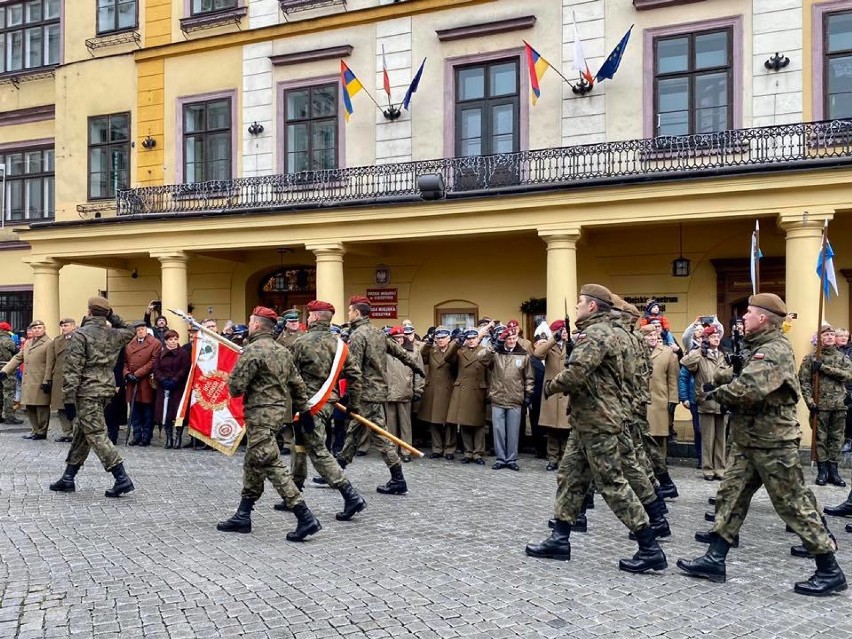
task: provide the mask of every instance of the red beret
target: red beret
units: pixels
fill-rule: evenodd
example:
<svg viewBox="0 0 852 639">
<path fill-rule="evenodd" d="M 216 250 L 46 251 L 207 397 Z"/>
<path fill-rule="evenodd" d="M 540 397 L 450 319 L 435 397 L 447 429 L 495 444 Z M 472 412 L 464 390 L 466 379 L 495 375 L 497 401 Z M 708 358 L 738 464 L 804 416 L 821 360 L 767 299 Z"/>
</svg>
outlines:
<svg viewBox="0 0 852 639">
<path fill-rule="evenodd" d="M 703 334 L 708 337 L 712 335 L 717 333 L 717 327 L 713 325 L 711 325 L 704 328 Z"/>
<path fill-rule="evenodd" d="M 7 322 L 0 322 L 0 330 L 7 331 L 11 331 L 12 329 L 11 325 Z"/>
<path fill-rule="evenodd" d="M 516 319 L 512 319 L 507 322 L 507 326 L 508 328 L 512 328 L 519 327 L 519 323 Z"/>
<path fill-rule="evenodd" d="M 335 310 L 333 305 L 327 302 L 319 300 L 314 300 L 309 302 L 306 307 L 308 312 L 321 311 L 328 311 L 334 314 Z"/>
<path fill-rule="evenodd" d="M 390 329 L 389 334 L 391 336 L 404 335 L 404 327 L 401 325 L 397 325 L 399 326 L 394 326 Z"/>
<path fill-rule="evenodd" d="M 365 296 L 352 296 L 349 301 L 350 306 L 358 304 L 365 304 L 371 306 L 370 299 Z"/>
<path fill-rule="evenodd" d="M 277 322 L 278 317 L 275 311 L 269 308 L 261 306 L 256 306 L 252 311 L 251 315 L 253 316 L 266 318 L 274 323 Z"/>
<path fill-rule="evenodd" d="M 556 320 L 550 324 L 550 330 L 554 332 L 556 332 L 560 331 L 564 328 L 565 324 L 564 320 Z"/>
</svg>

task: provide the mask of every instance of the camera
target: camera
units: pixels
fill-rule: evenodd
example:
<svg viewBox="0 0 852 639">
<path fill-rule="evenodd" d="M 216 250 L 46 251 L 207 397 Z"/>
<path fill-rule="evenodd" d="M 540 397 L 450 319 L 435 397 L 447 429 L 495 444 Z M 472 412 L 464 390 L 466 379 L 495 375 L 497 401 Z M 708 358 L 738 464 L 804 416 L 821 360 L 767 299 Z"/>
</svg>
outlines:
<svg viewBox="0 0 852 639">
<path fill-rule="evenodd" d="M 155 300 L 151 302 L 151 305 L 153 309 L 159 312 L 162 310 L 162 302 L 159 300 Z"/>
</svg>

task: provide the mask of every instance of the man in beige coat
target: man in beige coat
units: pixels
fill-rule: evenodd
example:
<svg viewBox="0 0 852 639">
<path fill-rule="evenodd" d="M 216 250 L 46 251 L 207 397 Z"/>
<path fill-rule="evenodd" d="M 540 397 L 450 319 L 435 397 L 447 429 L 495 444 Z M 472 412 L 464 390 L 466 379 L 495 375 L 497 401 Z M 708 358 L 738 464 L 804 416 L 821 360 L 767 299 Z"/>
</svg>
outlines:
<svg viewBox="0 0 852 639">
<path fill-rule="evenodd" d="M 547 428 L 547 471 L 555 471 L 564 452 L 570 431 L 567 411 L 569 404 L 568 396 L 560 393 L 546 398 L 542 392 L 539 420 L 539 426 Z M 544 360 L 545 369 L 544 380 L 545 384 L 555 377 L 564 369 L 565 353 L 565 347 L 568 337 L 564 320 L 556 320 L 550 325 L 550 329 L 553 334 L 546 342 L 535 347 L 532 354 L 538 358 Z"/>
<path fill-rule="evenodd" d="M 419 419 L 430 424 L 432 444 L 431 458 L 436 459 L 443 456 L 450 460 L 454 459 L 457 444 L 456 429 L 455 425 L 447 425 L 447 414 L 452 393 L 458 347 L 457 342 L 450 340 L 450 331 L 440 325 L 434 333 L 434 342 L 426 341 L 421 350 L 421 355 L 428 368 L 428 370 L 418 415 Z"/>
<path fill-rule="evenodd" d="M 37 441 L 46 439 L 49 424 L 50 408 L 50 389 L 45 390 L 43 383 L 47 359 L 47 355 L 50 339 L 47 335 L 44 323 L 40 320 L 35 320 L 29 326 L 33 336 L 27 340 L 24 346 L 3 368 L 0 372 L 0 381 L 4 380 L 15 372 L 20 365 L 24 364 L 21 398 L 21 404 L 26 406 L 27 415 L 31 424 L 32 432 L 23 438 Z"/>
<path fill-rule="evenodd" d="M 677 357 L 671 348 L 662 344 L 654 327 L 648 325 L 641 328 L 650 351 L 651 367 L 650 391 L 651 401 L 647 408 L 647 419 L 649 424 L 651 435 L 657 443 L 664 457 L 667 455 L 668 428 L 668 404 L 677 401 L 679 365 Z"/>
<path fill-rule="evenodd" d="M 414 374 L 413 370 L 392 355 L 387 354 L 387 365 L 386 376 L 388 383 L 388 396 L 385 404 L 386 422 L 387 430 L 407 443 L 412 444 L 412 402 L 423 394 L 424 378 Z M 404 334 L 404 328 L 400 325 L 392 328 L 389 333 L 390 337 L 411 354 L 422 370 L 424 368 L 422 357 L 411 341 L 407 340 Z M 410 462 L 411 458 L 407 451 L 399 449 L 400 459 L 404 462 Z"/>
<path fill-rule="evenodd" d="M 60 320 L 60 335 L 52 340 L 48 346 L 45 373 L 42 386 L 51 389 L 51 410 L 57 410 L 61 428 L 61 435 L 54 439 L 58 442 L 71 442 L 73 438 L 73 425 L 65 413 L 62 387 L 64 379 L 65 352 L 69 341 L 77 327 L 75 319 L 69 318 Z"/>
</svg>

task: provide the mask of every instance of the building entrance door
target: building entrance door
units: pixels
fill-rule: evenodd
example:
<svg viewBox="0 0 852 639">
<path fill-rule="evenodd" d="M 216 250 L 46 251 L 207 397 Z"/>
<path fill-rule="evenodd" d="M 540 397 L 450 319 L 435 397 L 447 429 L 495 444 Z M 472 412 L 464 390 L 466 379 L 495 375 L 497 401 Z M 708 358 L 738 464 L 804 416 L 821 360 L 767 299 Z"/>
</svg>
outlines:
<svg viewBox="0 0 852 639">
<path fill-rule="evenodd" d="M 750 264 L 748 259 L 711 259 L 717 274 L 717 316 L 728 332 L 731 320 L 736 315 L 742 317 L 747 310 L 748 298 L 752 293 L 752 285 L 750 275 Z M 784 257 L 765 257 L 760 260 L 759 292 L 773 293 L 784 299 L 785 291 L 786 265 Z"/>
<path fill-rule="evenodd" d="M 259 303 L 276 311 L 279 316 L 286 310 L 292 308 L 298 308 L 301 314 L 301 322 L 305 322 L 307 315 L 305 307 L 311 301 L 316 298 L 316 268 L 312 266 L 287 266 L 279 269 L 262 278 L 258 293 Z"/>
</svg>

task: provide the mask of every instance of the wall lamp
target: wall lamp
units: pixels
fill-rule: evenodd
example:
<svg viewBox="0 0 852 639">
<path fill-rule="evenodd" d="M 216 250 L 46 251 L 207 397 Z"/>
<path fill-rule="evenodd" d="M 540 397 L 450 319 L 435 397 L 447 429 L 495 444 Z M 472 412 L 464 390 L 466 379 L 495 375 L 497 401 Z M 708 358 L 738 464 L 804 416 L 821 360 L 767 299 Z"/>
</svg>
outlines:
<svg viewBox="0 0 852 639">
<path fill-rule="evenodd" d="M 445 198 L 445 186 L 442 174 L 436 174 L 426 174 L 418 176 L 417 181 L 417 187 L 420 192 L 420 197 L 424 200 L 430 201 Z"/>
<path fill-rule="evenodd" d="M 255 121 L 248 128 L 248 133 L 254 136 L 260 135 L 264 130 L 263 125 Z"/>
<path fill-rule="evenodd" d="M 148 151 L 156 146 L 156 140 L 149 135 L 141 142 L 141 146 Z"/>
</svg>

